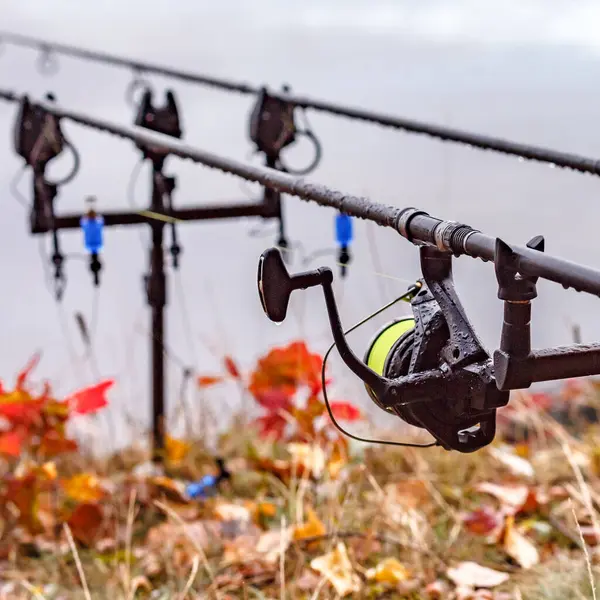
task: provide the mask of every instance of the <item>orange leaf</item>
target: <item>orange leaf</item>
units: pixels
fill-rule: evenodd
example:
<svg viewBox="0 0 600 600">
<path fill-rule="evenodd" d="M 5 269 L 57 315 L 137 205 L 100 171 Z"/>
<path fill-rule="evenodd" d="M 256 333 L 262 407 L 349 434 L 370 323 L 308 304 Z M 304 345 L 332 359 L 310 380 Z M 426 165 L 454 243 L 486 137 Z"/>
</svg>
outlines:
<svg viewBox="0 0 600 600">
<path fill-rule="evenodd" d="M 91 546 L 97 537 L 103 523 L 104 514 L 102 509 L 98 504 L 85 503 L 77 506 L 69 518 L 67 522 L 74 538 L 81 543 Z"/>
<path fill-rule="evenodd" d="M 236 379 L 241 379 L 241 374 L 236 364 L 233 359 L 229 356 L 225 356 L 224 361 L 225 368 L 230 376 Z"/>
<path fill-rule="evenodd" d="M 87 414 L 96 412 L 108 405 L 105 395 L 108 390 L 113 386 L 115 382 L 112 378 L 101 382 L 92 386 L 87 387 L 74 393 L 66 399 L 74 413 Z"/>
<path fill-rule="evenodd" d="M 10 479 L 6 482 L 6 486 L 5 501 L 11 502 L 18 509 L 18 522 L 32 534 L 40 533 L 43 529 L 38 514 L 39 503 L 38 499 L 39 489 L 38 479 L 35 473 L 29 473 L 21 477 Z"/>
<path fill-rule="evenodd" d="M 326 527 L 311 508 L 309 508 L 307 521 L 303 524 L 295 527 L 293 533 L 293 538 L 296 540 L 301 540 L 326 535 Z"/>
<path fill-rule="evenodd" d="M 67 438 L 62 434 L 55 430 L 50 430 L 45 433 L 40 443 L 39 450 L 42 456 L 49 458 L 65 453 L 76 451 L 78 447 L 75 441 Z"/>
<path fill-rule="evenodd" d="M 204 387 L 209 387 L 214 385 L 223 381 L 223 378 L 219 376 L 199 376 L 197 379 L 197 383 L 199 387 L 203 388 Z"/>
<path fill-rule="evenodd" d="M 331 402 L 330 405 L 331 410 L 336 420 L 342 420 L 351 422 L 356 421 L 362 419 L 362 415 L 359 409 L 358 409 L 348 402 Z"/>
<path fill-rule="evenodd" d="M 10 431 L 5 433 L 0 434 L 0 453 L 9 456 L 18 457 L 21 452 L 21 445 L 23 441 L 23 437 L 21 433 L 17 431 Z"/>
<path fill-rule="evenodd" d="M 179 440 L 167 435 L 165 441 L 165 449 L 168 462 L 174 465 L 180 464 L 188 454 L 192 445 L 188 442 L 181 440 Z"/>
<path fill-rule="evenodd" d="M 63 487 L 67 495 L 73 500 L 77 502 L 86 503 L 98 501 L 106 494 L 97 478 L 93 475 L 88 473 L 81 473 L 63 481 Z"/>
</svg>

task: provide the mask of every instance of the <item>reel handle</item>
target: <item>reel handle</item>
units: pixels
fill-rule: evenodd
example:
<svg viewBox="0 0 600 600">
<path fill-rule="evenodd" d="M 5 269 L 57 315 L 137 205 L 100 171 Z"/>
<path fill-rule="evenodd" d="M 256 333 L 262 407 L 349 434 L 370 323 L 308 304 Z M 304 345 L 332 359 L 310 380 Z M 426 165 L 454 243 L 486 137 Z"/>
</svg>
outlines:
<svg viewBox="0 0 600 600">
<path fill-rule="evenodd" d="M 290 275 L 286 267 L 279 249 L 271 247 L 260 256 L 258 270 L 258 288 L 260 300 L 265 313 L 270 320 L 279 323 L 285 320 L 290 296 L 294 290 L 322 286 L 329 320 L 335 344 L 342 359 L 349 369 L 371 388 L 379 397 L 386 398 L 399 396 L 399 383 L 379 375 L 358 358 L 348 344 L 342 326 L 332 287 L 333 273 L 329 268 L 322 267 L 313 271 Z M 405 394 L 407 404 L 423 399 L 412 399 L 411 389 L 407 389 Z M 434 375 L 439 378 L 441 372 Z"/>
<path fill-rule="evenodd" d="M 279 323 L 285 320 L 290 297 L 293 291 L 322 285 L 333 282 L 333 276 L 331 270 L 327 268 L 322 268 L 312 271 L 301 273 L 291 276 L 287 269 L 280 250 L 276 248 L 270 248 L 260 256 L 258 270 L 258 287 L 259 295 L 264 312 L 270 320 Z"/>
</svg>

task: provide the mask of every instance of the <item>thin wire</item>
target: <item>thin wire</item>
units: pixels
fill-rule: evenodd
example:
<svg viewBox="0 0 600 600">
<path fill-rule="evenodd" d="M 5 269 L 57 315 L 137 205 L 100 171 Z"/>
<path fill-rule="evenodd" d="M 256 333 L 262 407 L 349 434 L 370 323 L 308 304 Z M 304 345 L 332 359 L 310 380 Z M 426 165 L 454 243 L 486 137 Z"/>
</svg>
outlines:
<svg viewBox="0 0 600 600">
<path fill-rule="evenodd" d="M 328 358 L 332 350 L 337 346 L 333 343 L 324 355 L 321 372 L 321 382 L 325 404 L 330 417 L 335 427 L 343 434 L 357 441 L 368 443 L 372 443 L 397 446 L 419 448 L 427 448 L 437 446 L 438 442 L 434 442 L 427 444 L 420 444 L 363 438 L 350 433 L 337 422 L 330 405 L 326 387 L 326 366 Z M 347 335 L 397 303 L 409 297 L 421 288 L 420 284 L 416 283 L 405 293 L 387 304 L 345 331 L 343 335 Z"/>
<path fill-rule="evenodd" d="M 127 185 L 127 201 L 134 211 L 138 211 L 135 199 L 135 188 L 140 176 L 144 162 L 143 158 L 136 163 L 131 172 Z M 143 232 L 139 231 L 140 240 L 145 251 L 147 244 Z"/>
<path fill-rule="evenodd" d="M 372 226 L 371 222 L 366 224 L 368 247 L 369 245 L 369 253 L 372 265 L 375 267 L 374 272 L 381 272 L 381 261 L 376 242 L 373 236 Z M 387 287 L 381 280 L 376 280 L 379 291 L 382 301 L 386 298 Z"/>
<path fill-rule="evenodd" d="M 69 332 L 67 319 L 64 310 L 64 305 L 55 299 L 53 285 L 53 279 L 48 266 L 48 254 L 44 244 L 44 238 L 40 238 L 38 246 L 42 263 L 45 282 L 48 289 L 54 299 L 55 304 L 58 316 L 58 322 L 65 342 L 71 365 L 74 366 L 79 362 L 76 351 Z M 79 382 L 83 381 L 79 375 L 78 375 Z M 80 369 L 75 369 L 78 373 Z"/>
<path fill-rule="evenodd" d="M 174 274 L 176 294 L 177 301 L 180 307 L 179 311 L 181 318 L 188 349 L 191 354 L 196 369 L 197 369 L 198 357 L 197 349 L 192 332 L 192 328 L 190 316 L 187 305 L 185 292 L 183 285 L 182 276 L 179 270 L 176 270 Z"/>
</svg>

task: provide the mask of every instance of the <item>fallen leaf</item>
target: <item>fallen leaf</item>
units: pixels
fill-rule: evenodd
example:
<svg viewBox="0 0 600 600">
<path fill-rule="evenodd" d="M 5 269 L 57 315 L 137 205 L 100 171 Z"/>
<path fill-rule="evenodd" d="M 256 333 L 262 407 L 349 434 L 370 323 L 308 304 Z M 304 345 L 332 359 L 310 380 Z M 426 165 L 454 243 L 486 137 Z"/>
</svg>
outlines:
<svg viewBox="0 0 600 600">
<path fill-rule="evenodd" d="M 425 588 L 425 592 L 431 600 L 441 600 L 448 597 L 448 586 L 446 582 L 439 580 L 429 583 Z"/>
<path fill-rule="evenodd" d="M 293 536 L 294 540 L 301 540 L 321 536 L 326 534 L 326 527 L 311 508 L 308 508 L 308 516 L 307 520 L 304 524 L 294 527 Z"/>
<path fill-rule="evenodd" d="M 405 581 L 409 579 L 412 573 L 401 563 L 396 559 L 391 557 L 383 560 L 377 566 L 366 571 L 366 575 L 367 579 L 390 584 L 397 584 Z"/>
<path fill-rule="evenodd" d="M 275 563 L 279 560 L 281 553 L 286 551 L 292 539 L 292 527 L 266 532 L 261 535 L 256 546 L 256 550 L 262 557 L 265 562 L 271 563 Z"/>
<path fill-rule="evenodd" d="M 529 569 L 538 564 L 540 560 L 539 554 L 537 549 L 533 543 L 516 529 L 513 516 L 509 515 L 506 519 L 504 529 L 500 537 L 501 544 L 505 551 L 524 569 Z"/>
<path fill-rule="evenodd" d="M 503 519 L 499 514 L 487 507 L 485 507 L 466 514 L 463 518 L 463 522 L 467 530 L 472 533 L 478 535 L 488 535 L 502 525 Z"/>
<path fill-rule="evenodd" d="M 430 498 L 430 494 L 425 483 L 421 480 L 417 479 L 410 479 L 395 483 L 386 484 L 385 490 L 386 496 L 389 501 L 393 503 L 401 506 L 405 509 L 415 509 L 421 506 Z"/>
<path fill-rule="evenodd" d="M 185 488 L 183 484 L 165 476 L 156 476 L 148 478 L 148 483 L 153 489 L 154 493 L 164 494 L 169 500 L 183 504 L 189 503 L 189 501 L 185 493 Z"/>
<path fill-rule="evenodd" d="M 310 564 L 311 568 L 322 574 L 335 589 L 338 594 L 342 597 L 352 593 L 358 593 L 361 589 L 361 580 L 355 572 L 349 559 L 345 545 L 340 541 L 333 551 L 312 560 Z"/>
<path fill-rule="evenodd" d="M 514 453 L 513 453 L 512 449 L 490 447 L 489 452 L 492 456 L 512 472 L 513 474 L 527 478 L 533 478 L 535 474 L 533 466 L 529 461 Z"/>
<path fill-rule="evenodd" d="M 104 497 L 105 492 L 96 476 L 88 473 L 84 473 L 75 475 L 68 479 L 62 481 L 62 486 L 65 492 L 71 499 L 81 503 L 86 503 L 95 502 Z"/>
<path fill-rule="evenodd" d="M 509 580 L 509 575 L 478 564 L 470 561 L 465 561 L 454 567 L 448 569 L 447 574 L 448 578 L 457 586 L 463 586 L 477 588 L 492 588 L 500 585 Z"/>
<path fill-rule="evenodd" d="M 84 544 L 91 546 L 99 533 L 103 522 L 104 515 L 101 507 L 96 504 L 86 503 L 78 505 L 70 516 L 67 522 L 74 538 Z"/>
<path fill-rule="evenodd" d="M 476 491 L 494 496 L 499 501 L 503 508 L 512 513 L 525 512 L 530 512 L 536 509 L 539 503 L 537 495 L 533 489 L 526 485 L 502 485 L 489 482 L 481 482 L 474 487 Z"/>
<path fill-rule="evenodd" d="M 295 587 L 300 591 L 306 592 L 313 591 L 317 588 L 322 578 L 314 572 L 309 569 L 304 569 L 299 577 L 295 579 Z"/>
<path fill-rule="evenodd" d="M 248 507 L 237 504 L 224 502 L 216 505 L 214 509 L 214 513 L 217 518 L 224 521 L 234 521 L 249 522 L 251 521 L 252 513 Z"/>
<path fill-rule="evenodd" d="M 305 471 L 311 473 L 313 477 L 318 478 L 322 475 L 325 469 L 326 461 L 326 457 L 325 453 L 321 447 L 315 444 L 297 443 L 291 443 L 287 445 L 287 449 L 292 458 L 292 463 L 300 466 Z"/>
</svg>

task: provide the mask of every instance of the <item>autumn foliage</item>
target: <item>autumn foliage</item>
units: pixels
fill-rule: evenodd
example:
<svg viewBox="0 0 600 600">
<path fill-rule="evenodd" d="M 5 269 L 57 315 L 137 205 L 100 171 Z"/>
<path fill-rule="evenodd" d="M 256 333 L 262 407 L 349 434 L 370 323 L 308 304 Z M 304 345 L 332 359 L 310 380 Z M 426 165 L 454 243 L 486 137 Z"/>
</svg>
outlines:
<svg viewBox="0 0 600 600">
<path fill-rule="evenodd" d="M 516 600 L 530 596 L 511 593 L 538 570 L 568 551 L 582 559 L 581 544 L 585 544 L 595 573 L 600 556 L 597 504 L 600 493 L 600 454 L 591 422 L 591 443 L 569 428 L 583 404 L 600 397 L 600 386 L 592 381 L 569 382 L 556 393 L 514 393 L 510 406 L 500 412 L 498 438 L 490 447 L 468 456 L 441 450 L 389 449 L 367 445 L 351 453 L 348 441 L 333 424 L 325 401 L 324 384 L 331 393 L 329 411 L 343 424 L 367 421 L 355 404 L 336 398 L 331 378 L 324 379 L 323 358 L 299 340 L 266 352 L 248 371 L 226 355 L 219 372 L 196 374 L 198 396 L 214 398 L 232 389 L 251 401 L 252 410 L 218 437 L 216 449 L 203 446 L 203 439 L 167 437 L 162 469 L 148 462 L 149 452 L 135 454 L 131 448 L 103 461 L 83 457 L 85 444 L 74 439 L 72 426 L 107 409 L 114 380 L 105 380 L 57 399 L 48 384 L 33 382 L 40 356 L 34 356 L 10 385 L 0 384 L 0 596 L 4 593 L 3 573 L 18 566 L 31 570 L 31 557 L 54 557 L 62 579 L 68 571 L 71 535 L 80 552 L 84 571 L 117 582 L 118 592 L 103 585 L 92 597 L 133 597 L 224 598 L 246 597 L 247 588 L 268 597 L 303 597 L 389 597 L 461 600 Z M 220 463 L 226 465 L 229 477 L 200 495 L 189 491 L 200 482 L 214 480 Z M 41 597 L 56 597 L 40 587 L 35 590 Z M 71 584 L 77 585 L 79 575 L 73 566 Z"/>
<path fill-rule="evenodd" d="M 67 434 L 70 420 L 96 413 L 107 405 L 106 393 L 115 383 L 110 379 L 87 388 L 81 389 L 61 400 L 55 398 L 48 383 L 44 383 L 38 393 L 29 379 L 40 359 L 39 354 L 34 356 L 17 376 L 14 388 L 8 389 L 0 382 L 0 456 L 4 457 L 8 471 L 0 484 L 0 505 L 3 509 L 5 522 L 9 525 L 22 527 L 28 534 L 37 534 L 63 523 L 72 523 L 75 537 L 88 539 L 101 523 L 101 508 L 95 505 L 104 495 L 98 482 L 92 475 L 84 474 L 60 478 L 57 467 L 62 458 L 76 452 L 79 444 Z M 89 519 L 93 511 L 94 520 Z"/>
</svg>

